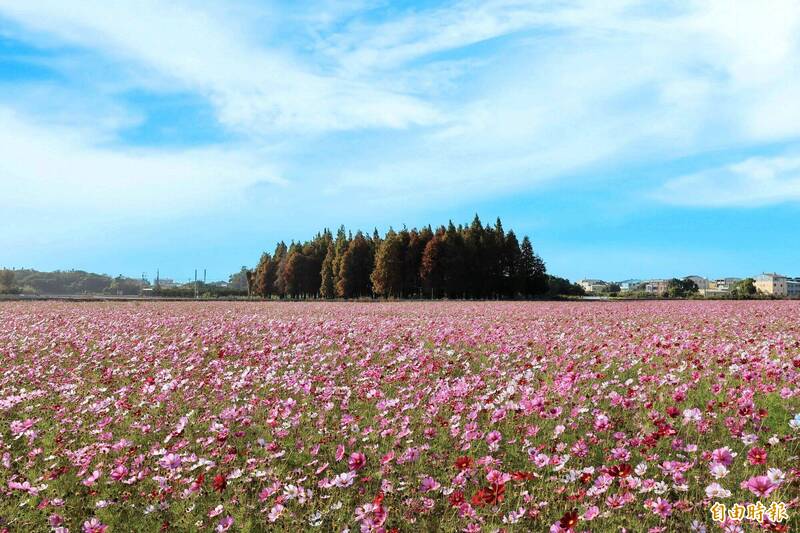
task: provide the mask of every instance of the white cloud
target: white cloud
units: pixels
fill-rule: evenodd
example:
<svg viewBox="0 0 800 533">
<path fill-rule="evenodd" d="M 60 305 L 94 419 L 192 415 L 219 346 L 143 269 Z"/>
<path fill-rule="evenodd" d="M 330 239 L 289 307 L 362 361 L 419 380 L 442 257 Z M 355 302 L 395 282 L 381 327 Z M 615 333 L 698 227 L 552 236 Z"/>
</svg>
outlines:
<svg viewBox="0 0 800 533">
<path fill-rule="evenodd" d="M 376 10 L 369 2 L 328 0 L 317 9 L 236 2 L 222 5 L 206 1 L 120 1 L 0 0 L 0 15 L 20 24 L 22 36 L 36 42 L 65 43 L 88 49 L 132 75 L 126 83 L 195 92 L 212 102 L 220 122 L 246 137 L 234 158 L 227 150 L 204 150 L 205 167 L 221 169 L 228 164 L 249 168 L 273 161 L 254 149 L 268 133 L 282 141 L 286 159 L 296 152 L 307 158 L 310 141 L 325 143 L 325 134 L 349 130 L 369 139 L 385 134 L 385 143 L 351 143 L 325 171 L 328 194 L 371 194 L 378 199 L 402 191 L 439 202 L 455 189 L 460 200 L 486 194 L 485 182 L 492 181 L 492 195 L 528 189 L 541 182 L 639 162 L 657 163 L 677 157 L 800 137 L 800 5 L 794 0 L 687 0 L 683 2 L 645 2 L 634 0 L 461 0 L 426 9 L 399 9 L 388 3 Z M 82 147 L 93 156 L 79 162 L 92 167 L 98 153 L 91 145 Z M 315 161 L 289 161 L 298 175 Z M 102 153 L 128 161 L 131 151 Z M 69 136 L 67 129 L 48 132 L 52 137 Z M 495 40 L 478 51 L 470 46 Z"/>
<path fill-rule="evenodd" d="M 667 182 L 654 195 L 659 199 L 669 204 L 697 207 L 754 207 L 800 200 L 800 156 L 793 155 L 770 157 L 753 157 L 740 162 L 675 178 Z"/>
<path fill-rule="evenodd" d="M 48 124 L 39 124 L 8 109 L 0 108 L 0 143 L 5 155 L 0 160 L 0 173 L 3 185 L 3 206 L 7 213 L 27 212 L 57 214 L 66 224 L 78 219 L 88 226 L 114 225 L 119 220 L 130 222 L 140 219 L 175 219 L 192 212 L 212 209 L 238 199 L 243 188 L 258 182 L 271 183 L 280 187 L 286 183 L 271 166 L 265 164 L 249 150 L 208 148 L 172 151 L 133 149 L 105 148 L 96 141 L 104 139 L 104 132 L 86 128 L 65 128 Z"/>
<path fill-rule="evenodd" d="M 406 127 L 413 124 L 427 124 L 437 121 L 437 113 L 431 106 L 410 96 L 376 88 L 362 81 L 337 78 L 315 72 L 288 51 L 262 46 L 246 16 L 252 12 L 226 11 L 209 3 L 159 2 L 154 0 L 111 2 L 100 0 L 89 0 L 73 3 L 56 0 L 34 0 L 27 2 L 0 0 L 0 13 L 43 38 L 90 48 L 100 53 L 133 63 L 167 86 L 196 91 L 208 97 L 217 107 L 220 120 L 230 127 L 256 133 L 280 130 L 319 131 L 375 127 Z M 260 20 L 268 20 L 269 13 L 260 13 Z"/>
</svg>

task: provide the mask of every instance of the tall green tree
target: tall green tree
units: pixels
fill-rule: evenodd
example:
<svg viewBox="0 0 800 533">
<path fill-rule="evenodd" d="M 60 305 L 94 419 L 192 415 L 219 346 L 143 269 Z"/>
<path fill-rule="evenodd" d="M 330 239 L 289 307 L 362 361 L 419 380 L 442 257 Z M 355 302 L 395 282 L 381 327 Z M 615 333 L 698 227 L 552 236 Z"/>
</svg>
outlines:
<svg viewBox="0 0 800 533">
<path fill-rule="evenodd" d="M 329 246 L 325 257 L 322 264 L 320 276 L 321 276 L 321 282 L 320 293 L 322 298 L 331 299 L 336 297 L 335 284 L 334 269 L 335 247 L 332 245 Z"/>
<path fill-rule="evenodd" d="M 13 270 L 7 269 L 2 269 L 0 272 L 0 292 L 10 292 L 14 291 L 15 287 L 15 274 Z"/>
<path fill-rule="evenodd" d="M 513 230 L 509 230 L 506 236 L 502 253 L 500 257 L 502 282 L 501 287 L 503 296 L 507 298 L 514 298 L 519 292 L 519 276 L 518 271 L 520 264 L 521 253 L 519 243 Z"/>
<path fill-rule="evenodd" d="M 347 250 L 343 255 L 340 267 L 337 291 L 343 298 L 355 298 L 372 296 L 370 277 L 373 267 L 373 259 L 370 244 L 359 230 L 348 246 Z"/>
<path fill-rule="evenodd" d="M 404 249 L 403 240 L 391 228 L 386 236 L 378 246 L 375 257 L 375 266 L 371 275 L 373 289 L 376 294 L 387 297 L 401 297 L 403 293 L 404 271 Z"/>
<path fill-rule="evenodd" d="M 444 228 L 440 228 L 434 236 L 428 241 L 423 252 L 420 269 L 420 275 L 426 293 L 431 299 L 444 296 L 445 288 L 445 274 L 444 257 L 445 255 Z"/>
</svg>

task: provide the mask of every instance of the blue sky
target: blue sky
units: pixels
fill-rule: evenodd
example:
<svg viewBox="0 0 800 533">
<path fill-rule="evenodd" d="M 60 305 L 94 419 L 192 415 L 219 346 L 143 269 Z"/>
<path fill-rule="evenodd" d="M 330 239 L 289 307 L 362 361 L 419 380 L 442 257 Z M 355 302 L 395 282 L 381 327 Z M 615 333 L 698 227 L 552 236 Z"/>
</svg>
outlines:
<svg viewBox="0 0 800 533">
<path fill-rule="evenodd" d="M 329 0 L 317 2 L 101 0 L 0 0 L 0 179 L 4 226 L 0 234 L 0 265 L 50 270 L 75 268 L 117 274 L 189 278 L 197 267 L 216 280 L 254 262 L 279 239 L 305 239 L 323 227 L 380 228 L 470 221 L 476 211 L 486 223 L 499 216 L 520 234 L 529 234 L 551 272 L 569 277 L 640 278 L 680 275 L 745 276 L 769 270 L 800 276 L 800 4 L 792 0 L 631 1 L 501 0 L 440 2 Z"/>
</svg>

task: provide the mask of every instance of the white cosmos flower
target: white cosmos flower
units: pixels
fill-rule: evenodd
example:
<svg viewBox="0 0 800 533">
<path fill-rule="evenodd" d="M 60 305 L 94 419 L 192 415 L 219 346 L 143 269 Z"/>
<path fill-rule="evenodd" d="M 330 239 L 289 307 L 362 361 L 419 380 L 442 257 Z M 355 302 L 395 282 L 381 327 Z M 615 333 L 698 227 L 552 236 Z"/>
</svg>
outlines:
<svg viewBox="0 0 800 533">
<path fill-rule="evenodd" d="M 777 468 L 769 468 L 767 472 L 767 476 L 773 483 L 778 484 L 785 482 L 785 473 L 781 470 Z"/>
<path fill-rule="evenodd" d="M 710 471 L 711 475 L 716 479 L 721 479 L 727 476 L 729 470 L 724 465 L 717 463 L 711 464 Z"/>
<path fill-rule="evenodd" d="M 727 498 L 731 496 L 731 492 L 725 489 L 718 483 L 714 482 L 707 486 L 705 490 L 706 495 L 710 498 Z"/>
</svg>

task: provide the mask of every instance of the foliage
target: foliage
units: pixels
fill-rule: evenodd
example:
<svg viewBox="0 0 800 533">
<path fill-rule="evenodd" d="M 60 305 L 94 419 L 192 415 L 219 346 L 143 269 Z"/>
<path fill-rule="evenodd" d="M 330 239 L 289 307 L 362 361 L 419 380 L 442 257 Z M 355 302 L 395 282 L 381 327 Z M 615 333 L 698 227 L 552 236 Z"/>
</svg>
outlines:
<svg viewBox="0 0 800 533">
<path fill-rule="evenodd" d="M 79 270 L 46 272 L 27 269 L 15 270 L 15 284 L 26 292 L 47 295 L 87 294 L 98 294 L 109 293 L 116 294 L 120 289 L 125 294 L 138 294 L 142 287 L 142 280 L 120 277 L 115 278 L 102 274 L 91 273 Z"/>
<path fill-rule="evenodd" d="M 698 293 L 698 287 L 694 281 L 688 278 L 683 279 L 673 278 L 668 281 L 666 295 L 675 298 L 686 297 Z"/>
<path fill-rule="evenodd" d="M 567 279 L 555 276 L 547 275 L 547 282 L 548 285 L 547 296 L 553 298 L 560 296 L 583 296 L 586 294 L 584 289 L 581 285 L 571 282 Z"/>
<path fill-rule="evenodd" d="M 731 290 L 731 295 L 733 298 L 744 299 L 754 298 L 757 294 L 757 290 L 755 286 L 755 278 L 746 278 L 737 282 Z"/>
<path fill-rule="evenodd" d="M 513 230 L 506 232 L 498 218 L 494 226 L 483 226 L 477 215 L 469 226 L 455 225 L 452 221 L 434 230 L 430 227 L 396 231 L 390 228 L 383 238 L 375 230 L 371 236 L 358 232 L 353 236 L 341 226 L 334 237 L 327 229 L 306 243 L 278 244 L 274 254 L 264 253 L 254 273 L 253 294 L 263 297 L 274 296 L 300 298 L 342 298 L 379 296 L 397 298 L 447 298 L 504 299 L 541 297 L 551 292 L 544 262 L 534 251 L 530 239 L 526 236 L 519 242 Z M 574 288 L 568 284 L 563 288 L 573 294 Z"/>
<path fill-rule="evenodd" d="M 18 291 L 18 290 L 15 284 L 15 271 L 8 269 L 0 269 L 0 293 L 14 293 Z"/>
</svg>

